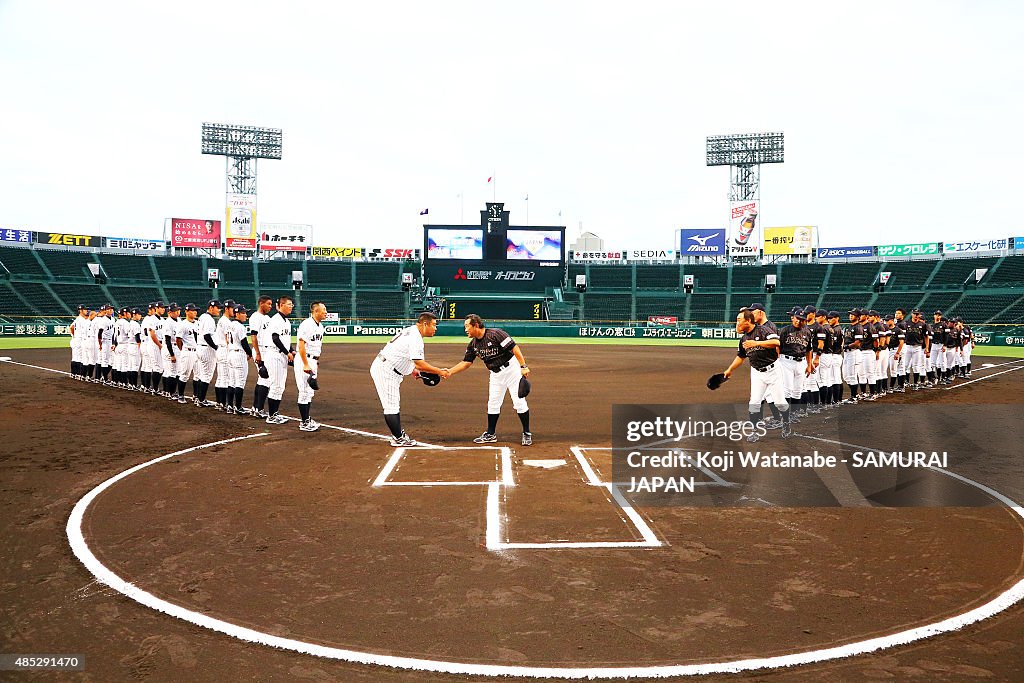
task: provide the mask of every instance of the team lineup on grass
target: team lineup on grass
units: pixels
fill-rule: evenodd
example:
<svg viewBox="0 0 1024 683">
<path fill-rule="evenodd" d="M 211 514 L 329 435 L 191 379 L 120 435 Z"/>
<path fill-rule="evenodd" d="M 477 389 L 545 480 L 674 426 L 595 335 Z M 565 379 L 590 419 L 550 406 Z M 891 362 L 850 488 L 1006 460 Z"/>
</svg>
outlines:
<svg viewBox="0 0 1024 683">
<path fill-rule="evenodd" d="M 320 426 L 311 416 L 311 403 L 319 387 L 317 372 L 321 357 L 327 311 L 324 302 L 312 302 L 308 317 L 300 323 L 293 346 L 289 318 L 295 303 L 289 295 L 274 299 L 262 295 L 250 317 L 246 306 L 231 300 L 210 300 L 202 315 L 195 304 L 150 302 L 145 318 L 139 308 L 121 308 L 115 321 L 111 304 L 92 309 L 79 304 L 77 317 L 71 325 L 72 378 L 137 391 L 186 404 L 185 387 L 192 380 L 192 401 L 197 407 L 212 408 L 231 414 L 256 416 L 275 426 L 289 421 L 280 412 L 289 366 L 293 366 L 301 431 L 316 432 Z M 437 333 L 437 317 L 426 311 L 385 345 L 369 368 L 394 446 L 409 447 L 418 445 L 402 428 L 400 410 L 401 384 L 410 374 L 431 387 L 469 368 L 479 357 L 490 372 L 486 430 L 473 442 L 481 444 L 497 442 L 496 428 L 505 394 L 509 394 L 522 426 L 522 446 L 533 445 L 527 396 L 530 390 L 529 371 L 521 347 L 503 330 L 487 327 L 478 315 L 468 315 L 463 326 L 470 341 L 462 360 L 450 368 L 440 368 L 425 360 L 424 339 Z M 251 408 L 244 406 L 244 390 L 251 362 L 258 372 Z M 216 370 L 215 401 L 208 400 L 208 391 Z"/>
</svg>

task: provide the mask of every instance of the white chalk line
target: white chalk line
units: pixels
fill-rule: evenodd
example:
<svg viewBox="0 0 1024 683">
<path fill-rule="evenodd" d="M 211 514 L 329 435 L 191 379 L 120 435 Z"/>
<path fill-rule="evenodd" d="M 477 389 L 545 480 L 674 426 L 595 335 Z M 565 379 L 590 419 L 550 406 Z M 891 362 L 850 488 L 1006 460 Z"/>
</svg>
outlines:
<svg viewBox="0 0 1024 683">
<path fill-rule="evenodd" d="M 258 433 L 196 446 L 159 457 L 126 470 L 103 482 L 76 503 L 66 527 L 69 542 L 75 555 L 99 582 L 143 605 L 190 623 L 245 641 L 329 659 L 418 671 L 486 676 L 513 676 L 538 678 L 585 679 L 623 679 L 637 677 L 661 678 L 776 669 L 848 658 L 911 643 L 958 630 L 998 614 L 1024 599 L 1024 580 L 1019 581 L 994 599 L 972 610 L 938 622 L 888 635 L 835 647 L 787 655 L 700 664 L 610 667 L 544 667 L 476 664 L 384 655 L 319 645 L 272 635 L 208 616 L 165 601 L 137 587 L 118 576 L 99 561 L 86 544 L 82 530 L 83 515 L 95 498 L 113 484 L 149 466 L 178 455 L 235 441 L 264 436 L 268 433 Z M 1024 520 L 1024 507 L 989 487 L 952 472 L 934 468 L 947 475 L 976 487 L 997 499 Z M 577 448 L 572 447 L 591 484 L 602 485 Z M 492 508 L 490 498 L 497 499 L 500 487 L 496 481 L 488 484 L 488 514 Z M 10 361 L 2 361 L 66 375 L 71 373 Z M 491 535 L 500 532 L 499 525 L 488 524 L 488 546 L 492 541 Z M 841 442 L 833 442 L 842 445 L 864 448 Z M 805 437 L 828 441 L 818 437 Z"/>
<path fill-rule="evenodd" d="M 947 391 L 959 388 L 997 376 L 1018 370 L 1024 369 L 1024 366 L 1017 366 L 1012 368 L 995 373 L 989 374 L 979 378 L 966 381 L 967 382 L 959 382 L 951 386 L 942 388 Z"/>
</svg>

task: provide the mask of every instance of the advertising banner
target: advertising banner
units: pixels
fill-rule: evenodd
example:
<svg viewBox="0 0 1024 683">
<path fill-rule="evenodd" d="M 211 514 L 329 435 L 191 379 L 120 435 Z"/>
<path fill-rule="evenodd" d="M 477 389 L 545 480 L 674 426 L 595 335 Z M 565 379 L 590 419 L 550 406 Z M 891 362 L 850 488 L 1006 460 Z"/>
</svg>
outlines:
<svg viewBox="0 0 1024 683">
<path fill-rule="evenodd" d="M 939 253 L 939 243 L 920 243 L 918 244 L 890 245 L 882 245 L 877 248 L 879 257 L 902 257 L 922 255 L 931 255 Z"/>
<path fill-rule="evenodd" d="M 132 238 L 114 237 L 107 237 L 105 240 L 107 248 L 116 249 L 136 250 L 149 251 L 159 253 L 166 251 L 164 240 L 152 240 Z"/>
<path fill-rule="evenodd" d="M 828 259 L 855 258 L 874 257 L 874 247 L 870 246 L 855 246 L 853 247 L 829 247 L 817 249 L 817 259 L 821 260 Z"/>
<path fill-rule="evenodd" d="M 678 325 L 678 316 L 648 316 L 648 325 Z"/>
<path fill-rule="evenodd" d="M 764 229 L 764 254 L 783 255 L 809 255 L 812 249 L 813 239 L 813 226 L 795 226 L 793 227 L 773 227 Z"/>
<path fill-rule="evenodd" d="M 366 250 L 363 248 L 345 247 L 315 246 L 311 248 L 311 256 L 315 258 L 355 259 L 362 258 Z"/>
<path fill-rule="evenodd" d="M 365 250 L 364 256 L 369 260 L 418 260 L 422 250 L 409 248 L 370 248 Z"/>
<path fill-rule="evenodd" d="M 260 251 L 291 251 L 304 252 L 311 243 L 312 226 L 304 224 L 266 223 L 260 225 L 258 237 Z"/>
<path fill-rule="evenodd" d="M 714 230 L 708 229 L 680 229 L 678 245 L 680 256 L 724 256 L 726 252 L 726 236 L 724 228 Z"/>
<path fill-rule="evenodd" d="M 758 203 L 755 199 L 746 201 L 733 201 L 730 205 L 730 232 L 729 247 L 730 255 L 737 257 L 757 257 L 761 241 L 759 232 L 758 211 Z"/>
<path fill-rule="evenodd" d="M 626 254 L 626 261 L 674 261 L 678 258 L 676 250 L 672 249 L 649 249 L 645 250 L 629 250 Z"/>
<path fill-rule="evenodd" d="M 621 251 L 572 251 L 572 260 L 577 262 L 600 261 L 620 261 L 624 259 L 625 254 Z"/>
<path fill-rule="evenodd" d="M 221 233 L 221 221 L 208 219 L 190 219 L 172 218 L 171 237 L 171 247 L 185 247 L 211 249 L 219 248 Z"/>
<path fill-rule="evenodd" d="M 0 230 L 0 241 L 27 244 L 33 243 L 33 231 L 14 229 L 5 228 Z"/>
<path fill-rule="evenodd" d="M 1005 238 L 993 239 L 976 241 L 972 240 L 957 242 L 945 242 L 943 245 L 943 251 L 947 253 L 987 251 L 999 251 L 1007 249 L 1009 245 L 1009 241 Z"/>
<path fill-rule="evenodd" d="M 256 250 L 256 195 L 246 194 L 228 193 L 226 200 L 226 224 L 225 247 L 229 250 Z"/>
<path fill-rule="evenodd" d="M 1013 237 L 1014 246 L 1013 244 L 1015 250 L 1024 250 L 1024 237 Z"/>
<path fill-rule="evenodd" d="M 41 232 L 35 232 L 35 243 L 42 244 L 81 247 L 101 247 L 104 238 L 96 236 L 63 233 Z"/>
</svg>

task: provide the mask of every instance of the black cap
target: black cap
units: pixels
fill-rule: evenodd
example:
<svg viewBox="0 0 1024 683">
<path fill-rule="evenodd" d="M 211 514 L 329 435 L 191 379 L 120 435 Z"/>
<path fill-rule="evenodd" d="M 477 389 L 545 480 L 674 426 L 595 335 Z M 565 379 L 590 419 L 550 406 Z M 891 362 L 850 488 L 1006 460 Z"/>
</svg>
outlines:
<svg viewBox="0 0 1024 683">
<path fill-rule="evenodd" d="M 912 316 L 913 315 L 919 315 L 923 312 L 920 309 L 916 308 L 911 311 Z"/>
<path fill-rule="evenodd" d="M 158 300 L 154 302 L 154 307 L 158 308 L 161 307 L 166 307 L 165 303 L 160 300 Z"/>
<path fill-rule="evenodd" d="M 748 306 L 748 310 L 759 310 L 764 311 L 766 310 L 763 304 L 758 302 L 755 302 Z"/>
<path fill-rule="evenodd" d="M 815 312 L 817 311 L 816 307 L 812 305 L 807 305 L 803 310 L 803 315 L 806 315 L 805 316 L 810 313 Z"/>
<path fill-rule="evenodd" d="M 197 306 L 196 305 L 192 303 L 188 303 L 184 308 L 185 311 L 197 311 L 199 310 Z"/>
<path fill-rule="evenodd" d="M 803 309 L 795 305 L 788 313 L 788 315 L 798 317 L 802 317 L 803 313 Z"/>
<path fill-rule="evenodd" d="M 82 310 L 88 310 L 88 308 L 87 306 L 83 304 L 79 304 L 77 307 L 77 310 L 81 311 Z"/>
<path fill-rule="evenodd" d="M 234 308 L 236 314 L 240 313 L 245 314 L 248 312 L 246 306 L 243 304 L 237 304 Z M 224 303 L 227 304 L 227 302 Z"/>
<path fill-rule="evenodd" d="M 220 301 L 216 299 L 212 299 L 207 303 L 207 308 L 212 307 L 223 308 L 223 303 Z"/>
<path fill-rule="evenodd" d="M 131 310 L 131 314 L 134 315 L 142 315 L 141 309 L 137 308 L 132 308 Z"/>
<path fill-rule="evenodd" d="M 941 315 L 944 313 L 940 310 L 936 310 L 933 314 L 934 315 Z"/>
<path fill-rule="evenodd" d="M 109 310 L 107 309 L 113 310 L 113 306 L 112 305 L 108 303 L 104 303 L 100 308 L 100 310 Z"/>
<path fill-rule="evenodd" d="M 171 303 L 168 307 L 168 311 L 179 311 L 181 310 L 180 306 L 176 303 Z"/>
<path fill-rule="evenodd" d="M 156 303 L 154 302 L 149 302 L 147 305 L 147 309 L 155 309 L 156 307 Z"/>
<path fill-rule="evenodd" d="M 236 303 L 233 299 L 225 299 L 223 303 L 223 308 L 230 308 L 234 309 L 238 307 Z"/>
<path fill-rule="evenodd" d="M 126 307 L 122 307 L 119 312 L 122 316 L 123 315 L 128 313 L 130 309 L 129 309 Z"/>
<path fill-rule="evenodd" d="M 833 310 L 828 312 L 827 317 L 830 318 L 839 318 L 841 314 L 837 311 Z"/>
<path fill-rule="evenodd" d="M 879 312 L 873 309 L 871 309 L 867 311 L 868 315 L 871 316 L 875 317 L 876 316 L 880 316 Z"/>
<path fill-rule="evenodd" d="M 883 318 L 887 321 L 892 320 L 893 320 L 894 322 L 895 318 L 894 314 L 888 314 Z"/>
</svg>

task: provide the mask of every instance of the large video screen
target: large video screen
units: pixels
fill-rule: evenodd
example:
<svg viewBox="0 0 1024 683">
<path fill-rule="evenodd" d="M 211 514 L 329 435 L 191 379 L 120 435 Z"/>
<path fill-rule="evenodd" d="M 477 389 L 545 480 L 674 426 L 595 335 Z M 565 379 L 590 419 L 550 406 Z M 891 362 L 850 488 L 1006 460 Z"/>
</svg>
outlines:
<svg viewBox="0 0 1024 683">
<path fill-rule="evenodd" d="M 509 229 L 507 233 L 506 248 L 506 258 L 510 260 L 528 260 L 561 261 L 563 257 L 562 246 L 562 232 L 558 230 L 533 230 Z"/>
<path fill-rule="evenodd" d="M 449 229 L 427 228 L 427 251 L 426 258 L 431 259 L 474 259 L 479 260 L 483 258 L 483 229 Z"/>
</svg>

